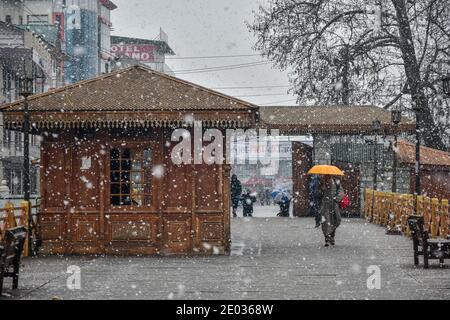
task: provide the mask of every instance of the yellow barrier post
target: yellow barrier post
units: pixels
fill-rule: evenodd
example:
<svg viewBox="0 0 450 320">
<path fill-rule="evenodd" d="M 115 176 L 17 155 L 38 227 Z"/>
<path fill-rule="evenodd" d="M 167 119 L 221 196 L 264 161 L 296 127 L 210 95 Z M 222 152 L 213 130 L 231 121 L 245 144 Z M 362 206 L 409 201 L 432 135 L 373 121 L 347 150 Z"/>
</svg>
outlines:
<svg viewBox="0 0 450 320">
<path fill-rule="evenodd" d="M 379 224 L 380 216 L 380 204 L 381 196 L 380 192 L 376 191 L 375 190 L 374 197 L 374 205 L 373 220 L 375 224 Z"/>
<path fill-rule="evenodd" d="M 432 238 L 437 238 L 439 234 L 439 222 L 440 218 L 439 211 L 440 207 L 438 198 L 434 198 L 432 199 L 431 200 L 431 223 L 430 230 Z"/>
<path fill-rule="evenodd" d="M 408 223 L 408 219 L 414 212 L 415 196 L 411 195 L 407 195 L 406 198 L 405 214 L 402 221 L 405 235 L 407 235 L 409 238 L 411 235 L 411 231 L 410 231 Z"/>
<path fill-rule="evenodd" d="M 402 202 L 401 204 L 402 199 L 399 194 L 393 193 L 392 192 L 390 199 L 389 210 L 388 214 L 387 229 L 386 234 L 391 235 L 400 235 L 402 234 L 401 227 L 401 214 Z"/>
<path fill-rule="evenodd" d="M 20 221 L 21 219 L 22 226 L 26 227 L 28 229 L 29 226 L 27 225 L 28 219 L 29 207 L 28 209 L 29 203 L 26 201 L 22 201 L 20 206 L 21 212 Z M 28 246 L 29 241 L 29 237 L 27 237 L 25 241 L 23 255 L 24 257 L 28 257 L 29 255 L 29 244 Z"/>
<path fill-rule="evenodd" d="M 408 218 L 415 213 L 420 216 L 424 216 L 424 230 L 428 232 L 432 238 L 450 238 L 450 223 L 449 200 L 444 200 L 440 201 L 436 198 L 432 198 L 421 196 L 416 196 L 409 194 L 399 194 L 382 192 L 366 189 L 365 192 L 365 204 L 364 211 L 366 219 L 372 223 L 386 227 L 388 234 L 403 234 L 410 237 L 410 232 L 408 224 Z M 417 211 L 414 209 L 417 204 Z"/>
<path fill-rule="evenodd" d="M 372 221 L 373 215 L 373 207 L 374 205 L 373 200 L 374 202 L 373 195 L 373 190 L 369 189 L 366 189 L 366 193 L 365 195 L 366 199 L 365 204 L 365 208 L 366 214 L 365 212 L 366 217 L 365 217 L 367 221 Z"/>
<path fill-rule="evenodd" d="M 5 230 L 17 227 L 17 225 L 14 213 L 14 206 L 11 202 L 7 202 L 9 203 L 6 203 L 5 208 L 7 211 L 7 217 L 6 221 Z"/>
<path fill-rule="evenodd" d="M 387 193 L 385 199 L 386 203 L 385 201 L 383 220 L 383 226 L 388 227 L 390 224 L 391 219 L 392 221 L 393 202 L 394 194 L 392 193 Z"/>
<path fill-rule="evenodd" d="M 442 200 L 441 205 L 441 220 L 442 230 L 441 237 L 446 238 L 450 237 L 450 225 L 449 206 L 449 200 Z"/>
</svg>

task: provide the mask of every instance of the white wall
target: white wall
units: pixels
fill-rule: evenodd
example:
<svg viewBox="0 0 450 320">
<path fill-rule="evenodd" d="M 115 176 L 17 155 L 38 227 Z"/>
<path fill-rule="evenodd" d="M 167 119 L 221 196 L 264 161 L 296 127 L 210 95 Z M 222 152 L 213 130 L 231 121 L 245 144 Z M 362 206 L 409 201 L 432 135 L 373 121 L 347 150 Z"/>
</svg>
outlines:
<svg viewBox="0 0 450 320">
<path fill-rule="evenodd" d="M 10 14 L 12 21 L 13 24 L 18 24 L 19 22 L 19 16 L 23 16 L 22 7 L 18 1 L 10 0 L 0 0 L 0 21 L 6 22 L 5 21 L 5 17 Z"/>
<path fill-rule="evenodd" d="M 36 14 L 34 15 L 47 15 L 47 20 L 41 19 L 43 23 L 47 22 L 45 23 L 51 24 L 52 20 L 53 5 L 53 1 L 51 0 L 27 0 L 23 3 L 25 4 L 24 12 L 24 23 L 26 24 L 28 20 L 25 16 Z"/>
</svg>

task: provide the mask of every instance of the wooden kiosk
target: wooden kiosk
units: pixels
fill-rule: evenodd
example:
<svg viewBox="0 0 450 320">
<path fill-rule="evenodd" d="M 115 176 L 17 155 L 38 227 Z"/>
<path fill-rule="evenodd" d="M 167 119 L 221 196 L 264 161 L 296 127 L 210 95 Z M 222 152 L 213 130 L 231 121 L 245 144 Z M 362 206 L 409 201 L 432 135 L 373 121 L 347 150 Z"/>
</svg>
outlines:
<svg viewBox="0 0 450 320">
<path fill-rule="evenodd" d="M 170 157 L 175 143 L 170 141 L 174 128 L 185 128 L 191 132 L 190 120 L 201 121 L 203 128 L 217 128 L 224 132 L 228 128 L 246 128 L 255 126 L 257 107 L 185 81 L 138 66 L 130 68 L 31 97 L 29 103 L 33 133 L 43 136 L 41 151 L 41 226 L 45 251 L 54 254 L 190 254 L 228 254 L 230 249 L 229 166 L 200 164 L 175 165 Z M 3 107 L 5 126 L 12 130 L 22 130 L 23 116 L 23 100 Z"/>
</svg>

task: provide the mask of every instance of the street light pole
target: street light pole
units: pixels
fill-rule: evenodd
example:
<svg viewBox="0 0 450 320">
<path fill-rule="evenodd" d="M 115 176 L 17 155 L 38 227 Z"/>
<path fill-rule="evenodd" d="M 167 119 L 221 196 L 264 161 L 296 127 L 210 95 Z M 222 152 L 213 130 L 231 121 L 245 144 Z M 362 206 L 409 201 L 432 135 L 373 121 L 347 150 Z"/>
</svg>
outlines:
<svg viewBox="0 0 450 320">
<path fill-rule="evenodd" d="M 450 97 L 450 74 L 448 75 L 442 79 L 443 87 L 443 91 L 446 96 Z"/>
<path fill-rule="evenodd" d="M 373 120 L 373 131 L 375 134 L 374 153 L 374 175 L 373 179 L 374 191 L 378 191 L 378 134 L 380 133 L 381 129 L 381 123 L 379 120 L 375 120 L 374 122 Z"/>
<path fill-rule="evenodd" d="M 413 102 L 413 110 L 415 111 L 416 119 L 416 127 L 415 131 L 416 136 L 415 157 L 415 166 L 414 170 L 415 180 L 415 191 L 414 212 L 416 216 L 418 213 L 418 198 L 421 194 L 421 181 L 420 172 L 421 166 L 420 159 L 421 155 L 420 151 L 421 147 L 421 138 L 420 129 L 421 113 L 422 111 L 420 107 L 418 107 L 417 102 Z"/>
<path fill-rule="evenodd" d="M 394 135 L 393 166 L 393 173 L 392 188 L 392 192 L 396 194 L 398 189 L 397 184 L 397 175 L 398 163 L 397 150 L 395 150 L 398 146 L 398 127 L 401 121 L 402 113 L 400 110 L 396 110 L 392 111 L 392 121 L 394 125 L 394 131 L 395 129 Z"/>
<path fill-rule="evenodd" d="M 420 166 L 421 166 L 420 159 L 421 137 L 419 124 L 420 118 L 419 113 L 417 113 L 416 118 L 416 137 L 415 168 L 415 184 L 416 192 L 415 192 L 419 197 L 421 194 L 421 187 Z"/>
<path fill-rule="evenodd" d="M 29 104 L 28 97 L 33 94 L 33 78 L 23 78 L 21 85 L 21 94 L 24 98 L 23 121 L 24 143 L 23 178 L 23 183 L 24 201 L 27 205 L 28 229 L 28 248 L 30 256 L 34 255 L 33 254 L 32 237 L 32 218 L 31 214 L 30 189 L 30 154 L 29 150 L 30 132 L 30 121 Z"/>
</svg>

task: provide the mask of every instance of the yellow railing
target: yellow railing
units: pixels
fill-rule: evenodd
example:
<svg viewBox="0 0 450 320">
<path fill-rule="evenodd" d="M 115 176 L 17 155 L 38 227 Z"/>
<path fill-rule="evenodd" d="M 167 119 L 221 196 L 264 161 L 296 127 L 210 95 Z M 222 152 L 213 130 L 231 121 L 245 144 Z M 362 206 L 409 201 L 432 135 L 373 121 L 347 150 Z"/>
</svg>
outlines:
<svg viewBox="0 0 450 320">
<path fill-rule="evenodd" d="M 413 195 L 405 194 L 399 194 L 375 191 L 366 188 L 365 195 L 365 199 L 364 212 L 366 219 L 373 223 L 386 227 L 390 231 L 399 231 L 406 235 L 410 236 L 410 233 L 407 221 L 408 217 L 414 214 L 415 199 Z M 446 238 L 450 235 L 449 228 L 450 221 L 449 212 L 449 201 L 421 196 L 417 196 L 417 213 L 424 217 L 424 229 L 429 232 L 430 236 L 434 238 Z"/>
<path fill-rule="evenodd" d="M 0 208 L 0 244 L 2 243 L 5 236 L 6 231 L 9 229 L 22 226 L 28 227 L 28 213 L 27 202 L 22 202 L 20 207 L 16 207 L 11 203 L 9 202 L 5 204 L 4 208 Z M 37 225 L 37 213 L 40 206 L 32 206 L 32 228 Z M 28 247 L 28 237 L 25 243 L 23 256 L 29 256 Z M 33 232 L 33 236 L 36 236 L 35 232 Z"/>
</svg>

